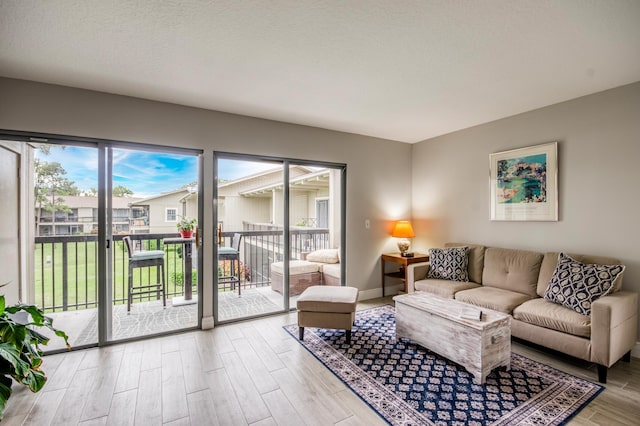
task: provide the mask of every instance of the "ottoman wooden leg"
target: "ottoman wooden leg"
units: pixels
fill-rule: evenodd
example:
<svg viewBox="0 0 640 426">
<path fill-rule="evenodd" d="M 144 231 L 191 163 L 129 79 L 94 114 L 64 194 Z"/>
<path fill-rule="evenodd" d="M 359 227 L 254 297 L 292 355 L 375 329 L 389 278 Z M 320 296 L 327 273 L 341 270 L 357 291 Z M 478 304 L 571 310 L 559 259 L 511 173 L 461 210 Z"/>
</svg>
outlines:
<svg viewBox="0 0 640 426">
<path fill-rule="evenodd" d="M 350 344 L 351 342 L 351 334 L 352 334 L 351 330 L 346 330 L 346 340 L 347 344 Z"/>
<path fill-rule="evenodd" d="M 304 327 L 299 327 L 299 340 L 301 340 L 301 342 L 304 338 Z"/>
</svg>

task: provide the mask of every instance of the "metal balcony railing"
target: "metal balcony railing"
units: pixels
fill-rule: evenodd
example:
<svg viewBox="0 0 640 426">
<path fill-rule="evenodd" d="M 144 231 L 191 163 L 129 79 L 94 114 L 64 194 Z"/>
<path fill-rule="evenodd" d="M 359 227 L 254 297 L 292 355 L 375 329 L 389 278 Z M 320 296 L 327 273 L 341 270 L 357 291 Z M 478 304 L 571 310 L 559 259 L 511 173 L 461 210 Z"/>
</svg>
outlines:
<svg viewBox="0 0 640 426">
<path fill-rule="evenodd" d="M 68 236 L 44 236 L 35 238 L 35 266 L 34 303 L 48 312 L 96 308 L 98 304 L 98 257 L 97 234 Z M 239 277 L 242 290 L 270 285 L 270 267 L 273 262 L 282 260 L 284 251 L 284 241 L 281 227 L 245 224 L 246 231 L 239 231 L 242 235 L 239 267 L 233 274 Z M 179 234 L 131 234 L 136 249 L 148 250 L 163 249 L 165 253 L 165 277 L 168 298 L 184 295 L 185 275 L 181 245 L 163 244 L 163 238 L 175 238 Z M 126 303 L 128 294 L 128 255 L 121 235 L 114 235 L 111 246 L 112 266 L 112 300 L 114 305 Z M 307 228 L 296 228 L 291 231 L 291 258 L 302 258 L 303 253 L 329 247 L 329 229 Z M 136 285 L 152 284 L 157 280 L 155 267 L 134 269 L 134 281 Z M 231 264 L 221 260 L 218 264 L 218 276 L 229 276 Z M 193 294 L 197 294 L 197 263 L 194 258 L 192 285 Z M 223 244 L 229 246 L 235 232 L 221 232 Z M 219 286 L 219 291 L 229 291 L 234 290 L 231 284 L 223 280 Z M 152 294 L 136 300 L 156 300 L 159 296 Z M 205 277 L 204 283 L 211 283 L 214 277 Z"/>
</svg>

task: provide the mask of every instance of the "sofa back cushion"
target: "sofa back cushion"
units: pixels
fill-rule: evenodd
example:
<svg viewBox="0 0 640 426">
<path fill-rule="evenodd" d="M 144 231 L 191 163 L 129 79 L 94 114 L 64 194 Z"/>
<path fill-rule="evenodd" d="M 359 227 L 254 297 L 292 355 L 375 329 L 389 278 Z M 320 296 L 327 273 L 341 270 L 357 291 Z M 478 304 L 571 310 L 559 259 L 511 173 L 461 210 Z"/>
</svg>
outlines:
<svg viewBox="0 0 640 426">
<path fill-rule="evenodd" d="M 469 247 L 468 266 L 468 273 L 469 281 L 477 283 L 482 283 L 482 279 L 484 264 L 484 260 L 485 246 L 473 244 L 459 243 L 446 243 L 445 248 L 460 247 Z"/>
<path fill-rule="evenodd" d="M 547 252 L 544 256 L 540 270 L 537 286 L 537 292 L 538 296 L 543 297 L 556 268 L 558 263 L 559 256 L 559 252 Z M 611 265 L 617 265 L 622 263 L 619 260 L 614 258 L 601 256 L 584 255 L 567 253 L 571 258 L 586 264 Z M 620 290 L 622 286 L 622 282 L 623 274 L 620 274 L 614 283 L 612 293 Z"/>
<path fill-rule="evenodd" d="M 535 252 L 521 250 L 497 248 L 490 247 L 485 249 L 484 258 L 484 265 L 482 282 L 483 286 L 490 286 L 513 291 L 535 297 L 536 295 L 538 279 L 543 258 L 543 254 Z"/>
</svg>

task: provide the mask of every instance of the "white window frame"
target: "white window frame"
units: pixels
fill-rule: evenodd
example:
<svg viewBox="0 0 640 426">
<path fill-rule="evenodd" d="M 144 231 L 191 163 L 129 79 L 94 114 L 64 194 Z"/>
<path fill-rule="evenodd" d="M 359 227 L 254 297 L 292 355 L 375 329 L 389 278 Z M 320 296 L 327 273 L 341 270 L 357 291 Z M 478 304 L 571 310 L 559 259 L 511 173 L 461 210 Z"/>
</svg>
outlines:
<svg viewBox="0 0 640 426">
<path fill-rule="evenodd" d="M 165 208 L 165 222 L 178 222 L 178 208 L 176 207 L 167 207 L 169 208 Z M 174 218 L 173 220 L 169 219 L 169 212 L 172 211 L 173 211 Z"/>
</svg>

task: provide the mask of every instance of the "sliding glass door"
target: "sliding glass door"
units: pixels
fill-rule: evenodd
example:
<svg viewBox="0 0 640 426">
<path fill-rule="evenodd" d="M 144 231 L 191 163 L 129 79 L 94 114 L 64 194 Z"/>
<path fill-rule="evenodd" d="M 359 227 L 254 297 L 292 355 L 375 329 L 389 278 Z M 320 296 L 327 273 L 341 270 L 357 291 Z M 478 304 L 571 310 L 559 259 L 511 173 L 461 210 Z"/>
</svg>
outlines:
<svg viewBox="0 0 640 426">
<path fill-rule="evenodd" d="M 344 165 L 297 161 L 293 160 L 222 153 L 215 153 L 216 178 L 214 212 L 217 225 L 216 236 L 216 251 L 217 273 L 214 279 L 214 315 L 216 322 L 225 322 L 294 309 L 296 299 L 303 290 L 311 285 L 342 285 L 345 271 L 339 261 L 344 240 Z M 306 258 L 309 254 L 313 256 L 330 255 L 330 260 L 317 262 Z"/>
<path fill-rule="evenodd" d="M 107 238 L 112 241 L 111 259 L 112 284 L 109 304 L 112 329 L 110 341 L 157 334 L 187 328 L 198 326 L 198 286 L 197 253 L 194 234 L 187 238 L 181 238 L 177 225 L 182 222 L 197 223 L 199 217 L 198 170 L 198 156 L 170 153 L 159 150 L 143 150 L 132 147 L 107 148 L 107 163 L 110 167 L 107 202 L 109 229 L 112 233 Z"/>
<path fill-rule="evenodd" d="M 72 347 L 76 348 L 198 327 L 200 282 L 198 251 L 193 237 L 181 238 L 177 225 L 183 219 L 195 225 L 202 220 L 202 200 L 200 196 L 201 152 L 111 141 L 39 136 L 17 133 L 6 135 L 0 143 L 0 160 L 8 174 L 18 164 L 18 179 L 2 181 L 12 192 L 6 191 L 14 230 L 7 223 L 0 235 L 13 235 L 14 256 L 4 258 L 17 273 L 11 280 L 11 304 L 19 300 L 38 306 L 54 319 L 54 326 L 68 333 Z M 48 352 L 65 349 L 64 342 L 51 334 L 51 341 L 44 349 Z"/>
</svg>

